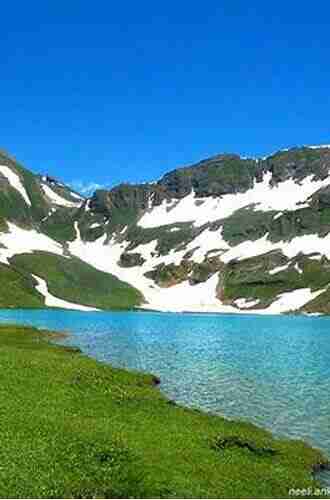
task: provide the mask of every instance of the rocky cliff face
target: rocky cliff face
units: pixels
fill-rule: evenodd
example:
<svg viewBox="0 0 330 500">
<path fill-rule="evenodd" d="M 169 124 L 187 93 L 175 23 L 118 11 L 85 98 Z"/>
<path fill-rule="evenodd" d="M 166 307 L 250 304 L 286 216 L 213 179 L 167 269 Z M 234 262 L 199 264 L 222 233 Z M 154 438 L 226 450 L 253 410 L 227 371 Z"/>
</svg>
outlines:
<svg viewBox="0 0 330 500">
<path fill-rule="evenodd" d="M 293 311 L 330 312 L 330 147 L 302 147 L 278 152 L 264 159 L 246 159 L 234 154 L 223 154 L 205 160 L 194 165 L 173 170 L 153 184 L 122 184 L 110 190 L 98 190 L 87 200 L 49 175 L 34 175 L 4 153 L 0 153 L 0 271 L 6 274 L 9 285 L 20 272 L 24 277 L 19 283 L 28 283 L 28 294 L 36 292 L 33 303 L 41 304 L 32 271 L 43 258 L 60 254 L 59 267 L 85 266 L 121 280 L 120 290 L 135 297 L 131 304 L 141 303 L 136 288 L 144 295 L 144 307 L 165 310 L 179 310 L 275 313 Z M 111 307 L 111 302 L 101 299 L 105 307 Z M 92 294 L 87 305 L 94 306 Z M 48 281 L 46 268 L 42 278 Z M 61 293 L 61 286 L 56 286 L 57 293 Z"/>
</svg>

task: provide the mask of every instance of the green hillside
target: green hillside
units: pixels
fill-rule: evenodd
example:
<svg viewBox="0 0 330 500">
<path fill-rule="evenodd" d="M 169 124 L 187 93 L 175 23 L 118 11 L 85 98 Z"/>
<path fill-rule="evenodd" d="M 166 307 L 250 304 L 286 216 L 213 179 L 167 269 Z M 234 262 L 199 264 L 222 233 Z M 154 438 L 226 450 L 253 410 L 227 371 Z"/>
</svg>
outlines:
<svg viewBox="0 0 330 500">
<path fill-rule="evenodd" d="M 50 293 L 67 301 L 85 305 L 102 309 L 130 309 L 140 304 L 143 300 L 142 295 L 135 289 L 129 285 L 122 282 L 113 276 L 97 270 L 93 267 L 76 258 L 68 258 L 44 252 L 36 252 L 32 254 L 25 254 L 17 255 L 11 259 L 12 265 L 16 268 L 38 276 L 46 280 L 48 287 Z"/>
</svg>

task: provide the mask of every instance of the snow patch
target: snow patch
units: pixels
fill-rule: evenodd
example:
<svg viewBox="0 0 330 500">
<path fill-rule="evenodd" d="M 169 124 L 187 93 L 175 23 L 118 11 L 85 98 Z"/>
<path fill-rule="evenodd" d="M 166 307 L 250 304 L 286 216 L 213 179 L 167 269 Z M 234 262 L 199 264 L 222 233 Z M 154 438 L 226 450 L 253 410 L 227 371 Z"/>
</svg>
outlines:
<svg viewBox="0 0 330 500">
<path fill-rule="evenodd" d="M 273 275 L 285 270 L 288 268 L 290 263 L 286 264 L 282 266 L 279 266 L 269 271 L 269 274 Z"/>
<path fill-rule="evenodd" d="M 47 197 L 49 198 L 51 202 L 55 204 L 60 206 L 64 206 L 70 208 L 76 207 L 80 205 L 80 203 L 76 202 L 71 202 L 60 196 L 48 186 L 45 184 L 41 184 L 42 189 Z"/>
<path fill-rule="evenodd" d="M 10 222 L 7 222 L 9 232 L 0 234 L 0 242 L 5 248 L 0 247 L 0 262 L 7 264 L 9 264 L 8 259 L 17 254 L 32 253 L 35 251 L 41 251 L 50 252 L 59 255 L 63 255 L 63 247 L 47 236 L 32 229 L 32 230 L 23 229 Z"/>
<path fill-rule="evenodd" d="M 39 284 L 35 287 L 37 291 L 45 297 L 45 305 L 49 307 L 54 307 L 58 308 L 75 310 L 86 311 L 100 311 L 94 308 L 74 303 L 69 302 L 61 299 L 49 293 L 48 288 L 47 282 L 38 276 L 31 274 Z"/>
<path fill-rule="evenodd" d="M 19 192 L 25 201 L 29 206 L 31 206 L 31 202 L 23 184 L 20 177 L 13 170 L 6 166 L 1 165 L 0 167 L 0 171 L 7 179 L 10 184 L 15 190 Z"/>
<path fill-rule="evenodd" d="M 299 309 L 325 291 L 325 289 L 318 290 L 313 293 L 310 288 L 303 288 L 301 289 L 297 289 L 293 291 L 284 293 L 278 296 L 278 298 L 267 308 L 261 311 L 261 313 L 276 314 L 287 312 Z"/>
<path fill-rule="evenodd" d="M 250 308 L 255 306 L 259 304 L 259 299 L 253 300 L 255 299 L 238 298 L 240 299 L 237 299 L 233 302 L 241 309 Z"/>
<path fill-rule="evenodd" d="M 252 241 L 248 240 L 241 243 L 234 247 L 232 247 L 225 253 L 221 255 L 221 260 L 225 263 L 235 259 L 241 260 L 252 257 L 258 256 L 274 250 L 281 250 L 284 255 L 290 259 L 291 259 L 300 253 L 307 255 L 314 252 L 323 254 L 330 258 L 330 233 L 324 237 L 321 237 L 315 234 L 305 235 L 295 237 L 290 242 L 282 241 L 274 243 L 268 239 L 268 233 L 256 241 Z"/>
<path fill-rule="evenodd" d="M 307 146 L 304 146 L 310 149 L 330 149 L 330 145 L 311 145 Z"/>
<path fill-rule="evenodd" d="M 84 198 L 76 193 L 75 193 L 71 191 L 70 194 L 70 196 L 79 200 L 82 201 L 84 200 Z"/>
<path fill-rule="evenodd" d="M 308 258 L 312 260 L 316 260 L 319 261 L 322 259 L 322 255 L 318 254 L 320 255 L 309 255 Z"/>
<path fill-rule="evenodd" d="M 223 237 L 222 232 L 222 227 L 216 231 L 212 231 L 209 229 L 207 229 L 202 232 L 193 240 L 187 245 L 183 253 L 183 254 L 194 249 L 198 247 L 194 252 L 192 258 L 193 262 L 199 263 L 203 262 L 207 253 L 209 252 L 216 251 L 220 254 L 224 254 L 230 247 Z"/>
</svg>

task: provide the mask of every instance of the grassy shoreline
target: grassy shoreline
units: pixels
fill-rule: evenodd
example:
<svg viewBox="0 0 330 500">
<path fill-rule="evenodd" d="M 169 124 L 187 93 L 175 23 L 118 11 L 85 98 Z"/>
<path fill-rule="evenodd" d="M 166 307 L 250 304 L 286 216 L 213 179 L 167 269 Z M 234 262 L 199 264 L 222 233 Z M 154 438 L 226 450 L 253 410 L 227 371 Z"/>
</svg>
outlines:
<svg viewBox="0 0 330 500">
<path fill-rule="evenodd" d="M 51 337 L 60 335 L 31 328 L 10 325 L 0 327 L 0 360 L 1 364 L 0 405 L 0 498 L 45 498 L 140 497 L 218 498 L 286 498 L 290 489 L 316 488 L 320 485 L 312 477 L 312 469 L 326 463 L 323 454 L 300 441 L 274 439 L 270 433 L 251 424 L 229 420 L 178 406 L 164 397 L 154 386 L 157 380 L 152 376 L 116 369 L 85 356 L 77 349 L 59 346 L 48 342 Z"/>
</svg>

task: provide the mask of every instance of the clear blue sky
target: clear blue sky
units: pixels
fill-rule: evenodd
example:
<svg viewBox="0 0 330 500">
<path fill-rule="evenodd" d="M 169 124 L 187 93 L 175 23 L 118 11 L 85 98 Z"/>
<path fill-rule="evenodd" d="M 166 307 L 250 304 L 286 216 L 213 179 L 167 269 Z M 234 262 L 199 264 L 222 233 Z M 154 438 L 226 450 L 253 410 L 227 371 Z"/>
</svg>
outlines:
<svg viewBox="0 0 330 500">
<path fill-rule="evenodd" d="M 46 171 L 65 180 L 113 184 L 123 181 L 153 180 L 168 170 L 220 152 L 236 152 L 246 155 L 262 155 L 282 147 L 301 144 L 330 143 L 330 37 L 329 32 L 330 4 L 324 1 L 307 2 L 282 0 L 276 2 L 233 0 L 195 2 L 183 0 L 124 2 L 101 1 L 32 1 L 26 2 L 4 2 L 1 7 L 0 51 L 1 145 L 35 171 Z"/>
</svg>

